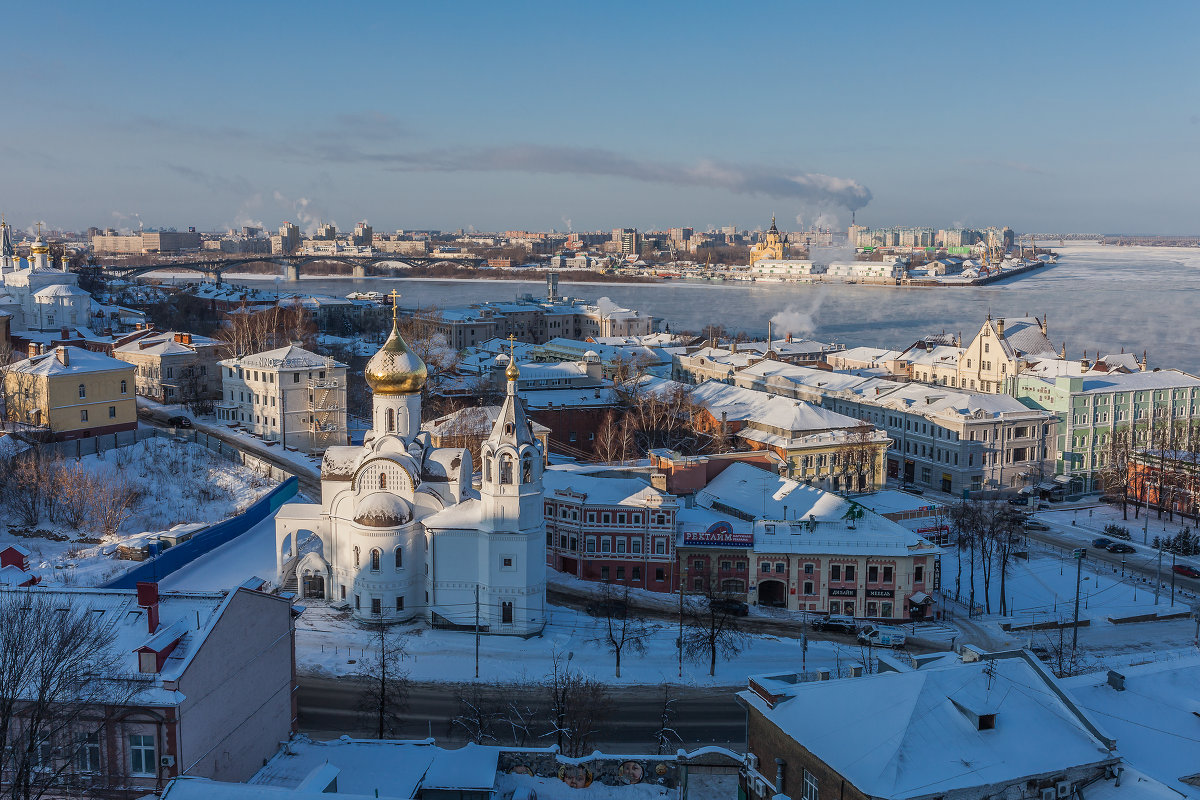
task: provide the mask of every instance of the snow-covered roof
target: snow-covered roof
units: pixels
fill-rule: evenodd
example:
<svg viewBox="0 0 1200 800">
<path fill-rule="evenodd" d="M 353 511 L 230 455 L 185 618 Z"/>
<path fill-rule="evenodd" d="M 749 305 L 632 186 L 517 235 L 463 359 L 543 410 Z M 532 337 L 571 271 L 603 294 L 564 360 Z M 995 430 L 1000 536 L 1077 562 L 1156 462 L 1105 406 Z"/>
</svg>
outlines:
<svg viewBox="0 0 1200 800">
<path fill-rule="evenodd" d="M 856 427 L 862 422 L 806 402 L 710 380 L 701 384 L 692 391 L 692 400 L 706 409 L 716 419 L 724 418 L 729 421 L 743 421 L 749 424 L 791 432 L 795 434 Z"/>
<path fill-rule="evenodd" d="M 473 530 L 478 529 L 482 517 L 483 509 L 482 504 L 477 497 L 464 497 L 463 501 L 423 518 L 421 523 L 428 529 Z"/>
<path fill-rule="evenodd" d="M 68 364 L 63 363 L 56 350 L 15 363 L 10 368 L 13 372 L 47 377 L 74 374 L 80 374 L 118 370 L 133 370 L 132 366 L 128 363 L 112 357 L 73 346 L 65 346 Z"/>
<path fill-rule="evenodd" d="M 1063 683 L 1069 695 L 1111 733 L 1116 736 L 1122 756 L 1129 765 L 1190 798 L 1200 798 L 1200 720 L 1200 656 L 1193 654 L 1178 659 L 1166 660 L 1116 670 L 1124 677 L 1124 691 L 1119 691 L 1108 683 L 1107 671 L 1064 679 Z"/>
<path fill-rule="evenodd" d="M 1015 783 L 1023 779 L 1082 766 L 1096 766 L 1117 761 L 1116 754 L 1090 721 L 1055 692 L 1054 677 L 1021 656 L 828 681 L 800 682 L 777 690 L 787 693 L 772 704 L 753 689 L 739 693 L 740 698 L 867 796 L 899 800 Z M 981 725 L 977 718 L 992 714 L 994 726 Z"/>
<path fill-rule="evenodd" d="M 289 345 L 280 348 L 255 354 L 222 361 L 222 365 L 286 370 L 303 369 L 321 369 L 330 368 L 326 357 L 314 353 L 296 345 Z M 346 368 L 345 364 L 334 361 L 331 368 Z"/>
<path fill-rule="evenodd" d="M 464 408 L 438 418 L 425 424 L 425 428 L 432 436 L 447 436 L 451 435 L 470 436 L 486 436 L 492 431 L 502 406 L 490 405 Z M 549 434 L 549 428 L 535 421 L 530 420 L 535 435 Z"/>
<path fill-rule="evenodd" d="M 1200 379 L 1176 369 L 1167 369 L 1144 372 L 1126 373 L 1112 373 L 1092 378 L 1084 377 L 1082 391 L 1086 393 L 1106 393 L 1156 389 L 1200 387 Z"/>
<path fill-rule="evenodd" d="M 53 284 L 44 287 L 33 293 L 33 297 L 38 298 L 61 297 L 84 296 L 91 296 L 88 292 L 72 285 L 64 284 Z"/>
<path fill-rule="evenodd" d="M 569 492 L 586 495 L 586 502 L 591 505 L 657 506 L 674 503 L 674 498 L 651 487 L 648 480 L 634 477 L 603 477 L 551 465 L 542 475 L 546 498 L 552 498 L 556 492 Z"/>
</svg>

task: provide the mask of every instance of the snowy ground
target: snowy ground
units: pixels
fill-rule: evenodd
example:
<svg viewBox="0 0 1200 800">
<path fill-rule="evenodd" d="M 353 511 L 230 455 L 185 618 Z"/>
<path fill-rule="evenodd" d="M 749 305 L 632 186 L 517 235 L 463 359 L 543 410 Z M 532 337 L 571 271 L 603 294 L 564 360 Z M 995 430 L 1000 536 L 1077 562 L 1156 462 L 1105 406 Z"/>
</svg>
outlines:
<svg viewBox="0 0 1200 800">
<path fill-rule="evenodd" d="M 44 517 L 37 527 L 27 529 L 10 523 L 0 530 L 0 545 L 15 541 L 33 551 L 30 559 L 31 571 L 40 576 L 44 585 L 96 585 L 128 569 L 134 563 L 113 558 L 118 545 L 135 544 L 180 524 L 195 523 L 211 524 L 237 514 L 272 489 L 275 484 L 199 445 L 158 438 L 144 440 L 130 447 L 112 450 L 79 459 L 79 465 L 90 472 L 119 474 L 140 489 L 143 495 L 134 513 L 117 536 L 103 537 L 86 522 L 78 531 Z"/>
<path fill-rule="evenodd" d="M 1069 550 L 1049 547 L 1032 541 L 1028 544 L 1029 559 L 1013 559 L 1006 584 L 1010 613 L 1003 618 L 999 613 L 999 576 L 994 574 L 989 589 L 992 614 L 983 616 L 982 620 L 1003 619 L 1016 625 L 1071 618 L 1074 612 L 1076 565 Z M 1160 604 L 1155 607 L 1153 589 L 1127 571 L 1123 577 L 1118 566 L 1087 559 L 1083 565 L 1080 583 L 1080 619 L 1091 619 L 1093 625 L 1107 622 L 1107 618 L 1186 610 L 1197 599 L 1182 589 L 1177 589 L 1174 609 L 1169 602 L 1169 591 L 1160 597 Z M 959 556 L 963 556 L 960 596 L 966 601 L 970 585 L 969 565 L 964 554 L 953 550 L 942 558 L 942 590 L 945 595 L 953 596 Z M 975 573 L 976 604 L 984 606 L 984 587 L 981 566 L 977 563 Z M 1141 552 L 1128 555 L 1130 565 L 1150 565 L 1157 556 Z M 946 607 L 959 616 L 965 614 L 966 606 L 947 601 Z M 1169 575 L 1163 575 L 1169 584 Z"/>
<path fill-rule="evenodd" d="M 749 675 L 777 670 L 800 671 L 803 662 L 799 640 L 767 635 L 747 636 L 744 652 L 730 660 L 719 659 L 715 676 L 709 677 L 706 663 L 684 662 L 683 679 L 679 679 L 676 642 L 677 628 L 664 622 L 647 640 L 646 653 L 625 652 L 622 661 L 622 678 L 615 678 L 614 658 L 597 640 L 600 621 L 572 609 L 549 606 L 550 621 L 543 635 L 526 640 L 507 636 L 481 637 L 480 668 L 481 681 L 489 683 L 540 679 L 550 672 L 553 653 L 572 654 L 572 666 L 610 684 L 655 685 L 666 683 L 689 685 L 743 686 Z M 323 676 L 355 673 L 356 664 L 372 646 L 371 632 L 350 620 L 348 612 L 340 612 L 319 601 L 303 601 L 307 611 L 298 619 L 297 654 L 299 671 Z M 429 630 L 422 625 L 413 625 L 405 646 L 410 655 L 405 664 L 412 679 L 424 681 L 470 682 L 474 680 L 474 635 L 462 632 Z M 810 641 L 806 659 L 807 669 L 849 667 L 862 661 L 859 647 Z"/>
<path fill-rule="evenodd" d="M 269 516 L 244 534 L 199 558 L 161 581 L 163 590 L 180 591 L 208 591 L 233 589 L 252 577 L 258 577 L 270 581 L 274 579 L 276 568 L 276 561 L 274 553 L 275 531 L 275 516 Z"/>
</svg>

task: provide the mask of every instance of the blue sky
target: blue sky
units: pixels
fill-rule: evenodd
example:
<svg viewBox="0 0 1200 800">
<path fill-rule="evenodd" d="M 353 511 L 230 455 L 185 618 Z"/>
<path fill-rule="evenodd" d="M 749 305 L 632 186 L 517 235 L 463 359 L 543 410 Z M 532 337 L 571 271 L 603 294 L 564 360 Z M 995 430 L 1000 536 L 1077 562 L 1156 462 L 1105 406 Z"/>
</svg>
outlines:
<svg viewBox="0 0 1200 800">
<path fill-rule="evenodd" d="M 20 227 L 41 219 L 56 227 L 188 226 L 216 230 L 236 224 L 368 220 L 380 231 L 400 228 L 573 229 L 763 224 L 773 212 L 789 227 L 818 220 L 846 225 L 855 206 L 860 224 L 935 226 L 1008 224 L 1021 231 L 1195 232 L 1200 163 L 1200 4 L 1192 3 L 566 3 L 207 3 L 13 4 L 4 12 L 6 55 L 1 68 L 9 112 L 0 141 L 1 209 Z"/>
</svg>

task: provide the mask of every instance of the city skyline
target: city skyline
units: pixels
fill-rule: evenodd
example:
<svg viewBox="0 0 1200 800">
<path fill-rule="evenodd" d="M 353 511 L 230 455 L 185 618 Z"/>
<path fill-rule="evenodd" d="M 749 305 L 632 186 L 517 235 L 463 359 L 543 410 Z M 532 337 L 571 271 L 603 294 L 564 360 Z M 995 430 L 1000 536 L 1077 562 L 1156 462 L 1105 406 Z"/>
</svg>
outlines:
<svg viewBox="0 0 1200 800">
<path fill-rule="evenodd" d="M 711 6 L 641 8 L 614 3 L 600 16 L 543 4 L 501 9 L 472 4 L 450 19 L 424 7 L 357 6 L 332 19 L 314 4 L 277 9 L 216 3 L 181 14 L 135 12 L 94 19 L 81 4 L 11 10 L 14 56 L 8 74 L 29 124 L 11 126 L 0 160 L 13 192 L 3 206 L 19 229 L 39 220 L 63 229 L 262 225 L 372 222 L 376 228 L 581 230 L 724 226 L 755 229 L 773 212 L 785 229 L 848 225 L 855 209 L 859 225 L 1011 226 L 1018 230 L 1185 233 L 1195 229 L 1188 201 L 1200 168 L 1192 153 L 1200 126 L 1195 85 L 1169 85 L 1161 76 L 1195 74 L 1199 65 L 1185 38 L 1199 16 L 1195 7 L 1169 3 L 1153 18 L 1079 4 L 1006 6 L 1005 15 L 940 3 L 904 10 L 881 4 L 859 9 L 760 6 L 740 19 Z M 1130 48 L 1153 37 L 1154 48 Z"/>
</svg>

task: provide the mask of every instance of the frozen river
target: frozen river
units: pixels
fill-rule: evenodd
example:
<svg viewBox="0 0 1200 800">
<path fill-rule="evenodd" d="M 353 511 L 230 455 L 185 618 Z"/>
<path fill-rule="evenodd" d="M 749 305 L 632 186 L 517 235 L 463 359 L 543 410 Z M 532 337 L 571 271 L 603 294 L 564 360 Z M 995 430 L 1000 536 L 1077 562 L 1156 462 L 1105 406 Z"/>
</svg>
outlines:
<svg viewBox="0 0 1200 800">
<path fill-rule="evenodd" d="M 1049 314 L 1049 335 L 1058 347 L 1065 342 L 1070 357 L 1081 357 L 1084 353 L 1149 350 L 1151 367 L 1173 366 L 1200 373 L 1200 249 L 1099 246 L 1092 244 L 1069 244 L 1054 249 L 1062 254 L 1058 264 L 1003 283 L 980 287 L 919 288 L 673 281 L 655 284 L 561 284 L 560 291 L 589 299 L 606 296 L 619 304 L 643 310 L 668 321 L 673 330 L 697 330 L 712 322 L 763 336 L 769 319 L 775 317 L 782 329 L 826 341 L 903 348 L 927 333 L 960 331 L 967 339 L 977 332 L 989 310 L 996 316 Z M 352 291 L 399 289 L 404 306 L 446 306 L 545 291 L 540 282 L 474 280 L 348 279 L 303 280 L 303 291 L 343 296 Z M 272 286 L 273 280 L 239 280 L 235 282 Z"/>
</svg>

